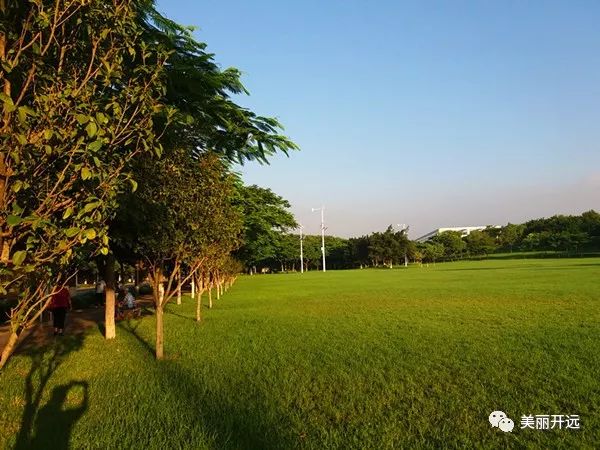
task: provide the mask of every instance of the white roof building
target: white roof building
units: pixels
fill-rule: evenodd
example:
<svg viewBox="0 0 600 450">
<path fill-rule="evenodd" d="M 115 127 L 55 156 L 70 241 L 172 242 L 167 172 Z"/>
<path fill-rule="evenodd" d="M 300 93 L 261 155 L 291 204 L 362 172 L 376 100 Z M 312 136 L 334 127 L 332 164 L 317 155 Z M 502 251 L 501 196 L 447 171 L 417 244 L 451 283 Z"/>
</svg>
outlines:
<svg viewBox="0 0 600 450">
<path fill-rule="evenodd" d="M 438 228 L 416 239 L 417 242 L 425 242 L 437 235 L 441 233 L 449 231 L 453 231 L 460 232 L 462 237 L 469 235 L 473 231 L 479 231 L 484 230 L 488 228 L 501 228 L 497 225 L 487 225 L 485 226 L 474 226 L 452 227 Z"/>
</svg>

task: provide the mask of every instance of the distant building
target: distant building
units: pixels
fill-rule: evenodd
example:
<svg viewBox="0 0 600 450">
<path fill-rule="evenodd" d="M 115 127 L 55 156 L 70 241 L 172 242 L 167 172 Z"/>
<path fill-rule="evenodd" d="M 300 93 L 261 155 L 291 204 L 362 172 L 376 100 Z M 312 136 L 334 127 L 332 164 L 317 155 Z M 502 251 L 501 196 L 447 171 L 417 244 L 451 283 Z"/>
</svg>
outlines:
<svg viewBox="0 0 600 450">
<path fill-rule="evenodd" d="M 453 227 L 439 228 L 428 233 L 416 239 L 417 242 L 425 242 L 437 235 L 444 232 L 451 231 L 460 232 L 462 237 L 469 235 L 473 231 L 479 231 L 484 230 L 488 228 L 501 228 L 497 225 L 488 225 L 486 226 L 473 226 Z"/>
</svg>

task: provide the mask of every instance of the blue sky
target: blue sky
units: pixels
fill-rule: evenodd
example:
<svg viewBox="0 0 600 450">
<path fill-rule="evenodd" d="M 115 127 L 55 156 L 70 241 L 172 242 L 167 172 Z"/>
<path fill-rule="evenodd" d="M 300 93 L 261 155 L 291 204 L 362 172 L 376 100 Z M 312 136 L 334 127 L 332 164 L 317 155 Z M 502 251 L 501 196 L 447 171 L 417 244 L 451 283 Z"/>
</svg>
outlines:
<svg viewBox="0 0 600 450">
<path fill-rule="evenodd" d="M 223 67 L 236 66 L 252 96 L 236 99 L 261 115 L 276 116 L 286 127 L 285 133 L 301 146 L 300 152 L 274 158 L 269 166 L 248 165 L 241 169 L 247 183 L 269 187 L 292 202 L 292 211 L 309 232 L 319 232 L 319 216 L 309 208 L 325 204 L 328 233 L 344 236 L 364 234 L 396 223 L 408 223 L 413 238 L 441 226 L 500 224 L 560 213 L 577 213 L 600 206 L 600 3 L 596 1 L 437 1 L 302 0 L 206 1 L 162 0 L 157 9 L 182 24 L 199 26 L 196 34 Z"/>
</svg>

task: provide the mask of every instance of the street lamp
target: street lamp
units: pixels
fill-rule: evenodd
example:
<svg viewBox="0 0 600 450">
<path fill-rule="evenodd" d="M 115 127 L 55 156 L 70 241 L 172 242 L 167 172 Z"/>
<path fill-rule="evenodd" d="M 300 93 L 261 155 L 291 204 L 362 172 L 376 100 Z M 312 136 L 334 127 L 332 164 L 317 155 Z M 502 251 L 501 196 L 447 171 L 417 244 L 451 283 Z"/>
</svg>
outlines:
<svg viewBox="0 0 600 450">
<path fill-rule="evenodd" d="M 312 208 L 312 212 L 320 211 L 321 213 L 321 228 L 322 244 L 321 248 L 322 256 L 322 262 L 323 272 L 326 272 L 326 267 L 325 246 L 325 242 L 324 238 L 325 234 L 324 217 L 324 206 L 323 206 L 319 208 Z"/>
</svg>

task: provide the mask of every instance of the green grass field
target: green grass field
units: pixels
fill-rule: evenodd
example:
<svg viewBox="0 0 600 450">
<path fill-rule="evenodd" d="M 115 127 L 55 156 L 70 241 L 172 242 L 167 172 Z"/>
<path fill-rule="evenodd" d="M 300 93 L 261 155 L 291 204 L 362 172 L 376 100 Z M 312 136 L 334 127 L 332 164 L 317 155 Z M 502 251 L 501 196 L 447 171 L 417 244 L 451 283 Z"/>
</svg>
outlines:
<svg viewBox="0 0 600 450">
<path fill-rule="evenodd" d="M 193 306 L 188 299 L 182 306 L 170 305 L 166 320 L 166 361 L 156 362 L 153 357 L 154 317 L 119 325 L 117 341 L 106 343 L 97 328 L 89 331 L 83 338 L 67 337 L 44 349 L 31 349 L 14 357 L 0 378 L 0 447 L 37 448 L 64 448 L 68 442 L 74 448 L 353 448 L 599 448 L 600 440 L 600 258 L 513 260 L 449 263 L 420 268 L 352 271 L 242 277 L 212 310 L 205 310 L 202 325 L 193 322 Z M 528 414 L 579 414 L 581 430 L 520 430 L 520 416 Z M 513 433 L 504 433 L 488 424 L 489 413 L 501 409 L 516 422 Z"/>
</svg>

